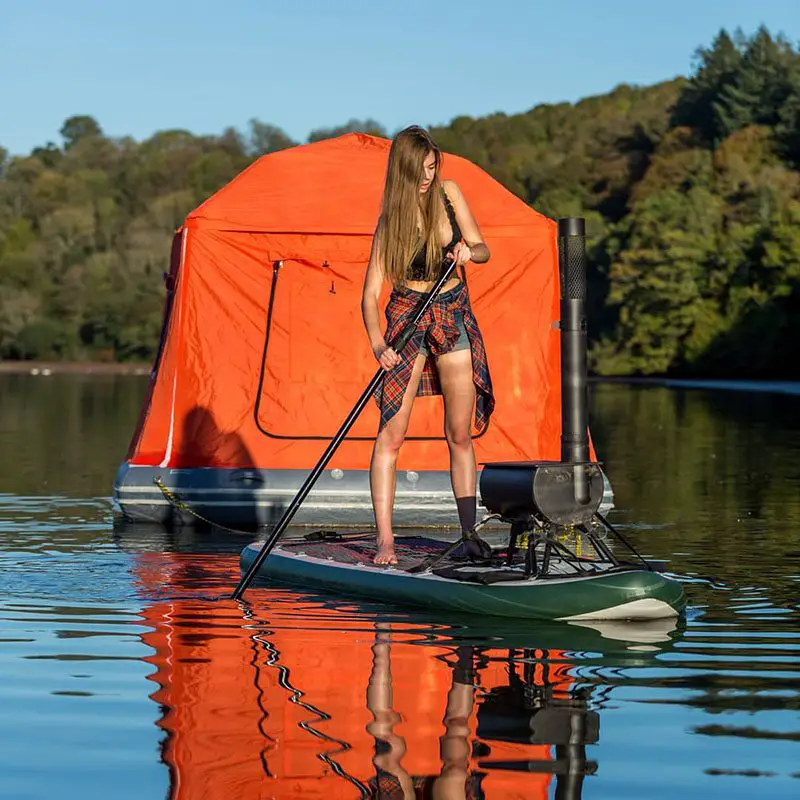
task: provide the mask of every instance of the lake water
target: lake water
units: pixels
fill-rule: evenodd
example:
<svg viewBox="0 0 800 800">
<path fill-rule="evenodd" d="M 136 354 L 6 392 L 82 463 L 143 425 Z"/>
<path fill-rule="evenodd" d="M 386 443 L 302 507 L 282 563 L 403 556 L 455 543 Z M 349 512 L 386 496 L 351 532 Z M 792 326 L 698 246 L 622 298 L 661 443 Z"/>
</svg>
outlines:
<svg viewBox="0 0 800 800">
<path fill-rule="evenodd" d="M 617 497 L 612 517 L 640 550 L 686 577 L 690 606 L 685 620 L 667 624 L 574 626 L 441 617 L 288 589 L 250 588 L 242 605 L 226 599 L 239 579 L 238 554 L 247 540 L 113 524 L 109 489 L 138 414 L 146 379 L 133 376 L 0 375 L 0 796 L 4 798 L 342 798 L 359 797 L 618 798 L 800 797 L 800 395 L 602 384 L 591 386 L 592 433 Z"/>
</svg>

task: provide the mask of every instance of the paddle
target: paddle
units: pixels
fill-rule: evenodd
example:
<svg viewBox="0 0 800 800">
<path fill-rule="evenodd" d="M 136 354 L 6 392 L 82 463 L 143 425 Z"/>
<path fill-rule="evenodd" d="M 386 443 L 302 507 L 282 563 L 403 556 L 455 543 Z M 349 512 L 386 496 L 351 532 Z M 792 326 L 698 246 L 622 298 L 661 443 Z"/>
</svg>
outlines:
<svg viewBox="0 0 800 800">
<path fill-rule="evenodd" d="M 385 370 L 380 367 L 333 438 L 321 457 L 306 479 L 279 521 L 269 534 L 258 554 L 232 594 L 232 599 L 239 599 L 289 523 L 362 411 L 371 396 L 385 375 Z M 414 333 L 419 322 L 430 306 L 443 285 L 448 281 L 455 268 L 455 260 L 452 259 L 431 290 L 420 303 L 412 318 L 402 330 L 390 347 L 399 353 L 408 343 Z"/>
</svg>

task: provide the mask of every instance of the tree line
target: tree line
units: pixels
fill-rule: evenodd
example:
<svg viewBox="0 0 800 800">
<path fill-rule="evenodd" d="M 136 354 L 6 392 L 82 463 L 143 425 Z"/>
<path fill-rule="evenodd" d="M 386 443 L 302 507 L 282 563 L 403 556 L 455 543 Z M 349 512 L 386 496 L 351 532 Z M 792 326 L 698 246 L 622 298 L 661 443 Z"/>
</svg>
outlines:
<svg viewBox="0 0 800 800">
<path fill-rule="evenodd" d="M 694 375 L 740 377 L 800 377 L 800 363 L 792 357 L 800 326 L 800 49 L 762 27 L 750 36 L 721 30 L 709 47 L 697 49 L 689 76 L 646 87 L 620 85 L 609 93 L 577 102 L 541 105 L 521 114 L 457 118 L 431 131 L 442 148 L 471 159 L 535 209 L 550 216 L 586 216 L 591 260 L 590 330 L 592 371 L 602 375 Z M 244 133 L 230 128 L 218 136 L 200 136 L 179 130 L 162 131 L 143 142 L 106 136 L 94 118 L 79 115 L 64 121 L 60 142 L 36 148 L 28 155 L 11 157 L 0 147 L 0 359 L 151 360 L 159 338 L 164 291 L 162 279 L 172 234 L 188 212 L 261 155 L 299 144 L 278 127 L 253 118 Z M 351 120 L 343 126 L 312 131 L 309 142 L 356 130 L 387 136 L 386 130 L 375 120 Z"/>
</svg>

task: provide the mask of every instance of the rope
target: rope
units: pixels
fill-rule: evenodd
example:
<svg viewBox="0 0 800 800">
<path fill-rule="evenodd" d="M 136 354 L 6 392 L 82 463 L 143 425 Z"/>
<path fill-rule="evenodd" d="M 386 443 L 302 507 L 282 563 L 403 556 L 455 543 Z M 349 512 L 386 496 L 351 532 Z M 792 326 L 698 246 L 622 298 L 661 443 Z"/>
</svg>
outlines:
<svg viewBox="0 0 800 800">
<path fill-rule="evenodd" d="M 165 486 L 160 476 L 155 476 L 153 480 L 169 503 L 177 509 L 188 514 L 205 523 L 212 526 L 231 533 L 242 535 L 252 535 L 254 531 L 247 531 L 229 527 L 222 525 L 207 518 L 195 511 L 176 494 Z"/>
</svg>

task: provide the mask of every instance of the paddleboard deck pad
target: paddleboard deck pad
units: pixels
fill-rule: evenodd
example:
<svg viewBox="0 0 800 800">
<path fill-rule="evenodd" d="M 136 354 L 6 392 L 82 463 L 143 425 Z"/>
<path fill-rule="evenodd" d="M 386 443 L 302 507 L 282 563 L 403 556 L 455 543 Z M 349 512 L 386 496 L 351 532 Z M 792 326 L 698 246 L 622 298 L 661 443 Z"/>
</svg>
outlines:
<svg viewBox="0 0 800 800">
<path fill-rule="evenodd" d="M 685 609 L 685 596 L 681 583 L 644 566 L 606 561 L 595 558 L 574 558 L 555 553 L 549 556 L 546 574 L 526 575 L 524 551 L 515 551 L 509 564 L 507 547 L 494 547 L 491 558 L 469 560 L 457 554 L 442 558 L 452 543 L 420 535 L 396 537 L 397 565 L 374 565 L 376 550 L 374 535 L 346 537 L 333 533 L 316 541 L 305 539 L 282 542 L 274 548 L 257 573 L 258 583 L 276 581 L 403 605 L 481 615 L 554 620 L 605 619 L 656 619 L 678 616 Z M 241 552 L 241 568 L 246 571 L 257 556 L 262 544 L 254 541 Z M 436 560 L 434 565 L 421 571 L 412 571 Z"/>
</svg>

